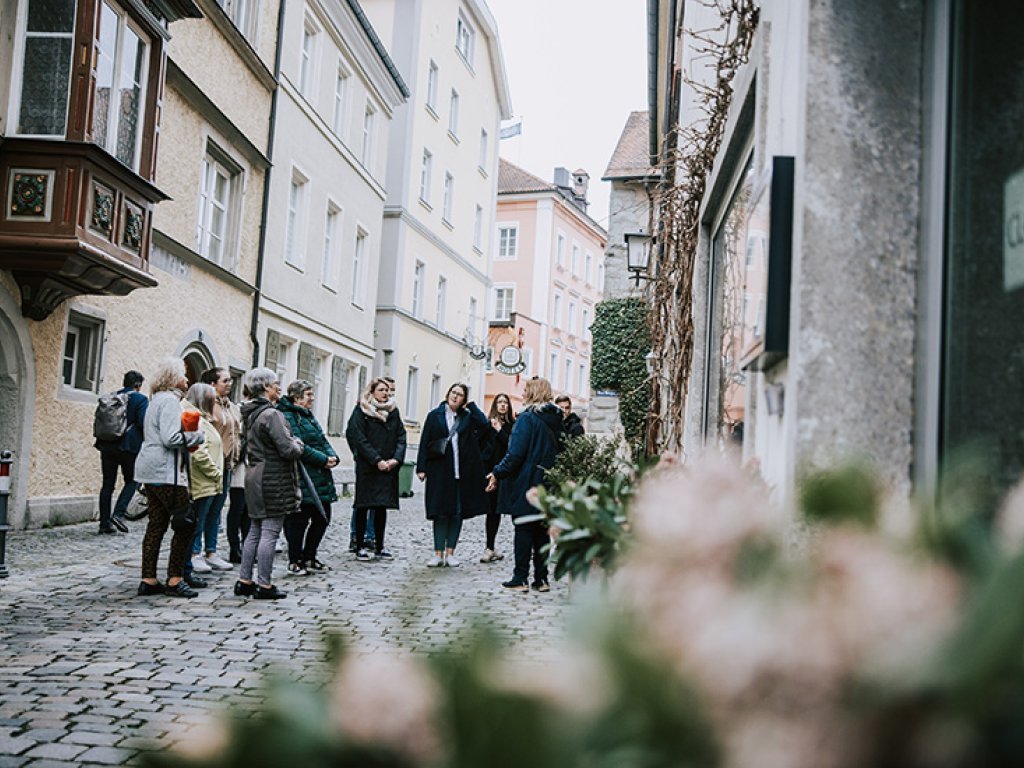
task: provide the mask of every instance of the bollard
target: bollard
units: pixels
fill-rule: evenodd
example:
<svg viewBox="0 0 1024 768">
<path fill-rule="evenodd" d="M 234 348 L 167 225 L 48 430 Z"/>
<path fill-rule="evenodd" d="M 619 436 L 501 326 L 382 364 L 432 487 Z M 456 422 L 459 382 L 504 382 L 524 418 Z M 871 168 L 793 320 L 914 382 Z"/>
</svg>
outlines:
<svg viewBox="0 0 1024 768">
<path fill-rule="evenodd" d="M 7 578 L 9 574 L 5 561 L 6 553 L 6 539 L 7 533 L 10 528 L 8 524 L 8 504 L 10 489 L 10 474 L 12 463 L 12 451 L 0 451 L 0 578 Z"/>
</svg>

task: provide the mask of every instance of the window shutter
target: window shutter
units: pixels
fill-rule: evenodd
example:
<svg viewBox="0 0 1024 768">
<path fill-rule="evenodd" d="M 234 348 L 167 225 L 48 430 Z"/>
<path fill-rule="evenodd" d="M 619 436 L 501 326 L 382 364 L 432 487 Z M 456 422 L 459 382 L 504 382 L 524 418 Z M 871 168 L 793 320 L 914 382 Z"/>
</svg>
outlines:
<svg viewBox="0 0 1024 768">
<path fill-rule="evenodd" d="M 344 432 L 345 406 L 347 399 L 347 382 L 348 378 L 346 361 L 342 357 L 335 356 L 332 361 L 330 403 L 328 418 L 328 434 L 332 436 L 339 436 Z"/>
<path fill-rule="evenodd" d="M 280 334 L 273 330 L 268 330 L 266 346 L 264 354 L 264 363 L 265 367 L 275 372 L 278 372 L 279 362 L 278 358 L 280 350 Z"/>
<path fill-rule="evenodd" d="M 308 344 L 300 342 L 298 354 L 298 378 L 305 380 L 316 386 L 317 382 L 317 378 L 316 363 L 317 357 L 315 348 Z"/>
</svg>

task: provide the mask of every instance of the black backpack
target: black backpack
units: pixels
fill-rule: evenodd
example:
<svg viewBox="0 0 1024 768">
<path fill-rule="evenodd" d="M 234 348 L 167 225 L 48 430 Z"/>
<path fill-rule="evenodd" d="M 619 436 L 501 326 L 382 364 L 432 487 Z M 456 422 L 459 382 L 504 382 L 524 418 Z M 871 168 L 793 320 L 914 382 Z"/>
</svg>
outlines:
<svg viewBox="0 0 1024 768">
<path fill-rule="evenodd" d="M 128 428 L 127 409 L 130 393 L 108 393 L 99 397 L 94 416 L 93 434 L 96 439 L 102 441 L 116 441 L 123 437 Z"/>
</svg>

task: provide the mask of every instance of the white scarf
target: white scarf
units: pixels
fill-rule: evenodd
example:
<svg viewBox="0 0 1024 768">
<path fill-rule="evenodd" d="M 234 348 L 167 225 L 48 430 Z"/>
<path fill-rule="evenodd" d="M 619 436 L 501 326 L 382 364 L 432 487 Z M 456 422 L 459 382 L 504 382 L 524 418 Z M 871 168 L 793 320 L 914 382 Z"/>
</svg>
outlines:
<svg viewBox="0 0 1024 768">
<path fill-rule="evenodd" d="M 383 403 L 378 402 L 371 394 L 362 398 L 358 404 L 363 413 L 369 417 L 386 422 L 390 412 L 396 408 L 396 404 L 393 398 Z"/>
</svg>

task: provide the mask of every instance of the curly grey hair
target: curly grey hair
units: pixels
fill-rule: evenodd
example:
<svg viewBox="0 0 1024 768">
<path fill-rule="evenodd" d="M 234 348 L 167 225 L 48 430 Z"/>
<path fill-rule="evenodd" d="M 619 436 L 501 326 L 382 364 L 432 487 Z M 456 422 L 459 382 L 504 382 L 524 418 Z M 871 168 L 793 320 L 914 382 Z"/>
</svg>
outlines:
<svg viewBox="0 0 1024 768">
<path fill-rule="evenodd" d="M 151 378 L 150 391 L 154 394 L 165 391 L 171 391 L 176 389 L 180 380 L 186 376 L 184 361 L 180 358 L 167 358 L 158 365 Z"/>
<path fill-rule="evenodd" d="M 290 383 L 287 388 L 287 396 L 293 401 L 302 397 L 303 394 L 307 391 L 311 391 L 315 388 L 312 383 L 303 379 L 299 379 Z"/>
<path fill-rule="evenodd" d="M 244 385 L 249 391 L 252 397 L 260 397 L 264 395 L 266 389 L 279 381 L 276 372 L 264 367 L 258 367 L 251 370 L 245 374 Z"/>
</svg>

